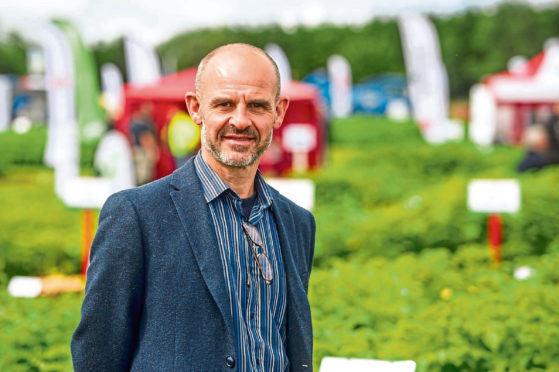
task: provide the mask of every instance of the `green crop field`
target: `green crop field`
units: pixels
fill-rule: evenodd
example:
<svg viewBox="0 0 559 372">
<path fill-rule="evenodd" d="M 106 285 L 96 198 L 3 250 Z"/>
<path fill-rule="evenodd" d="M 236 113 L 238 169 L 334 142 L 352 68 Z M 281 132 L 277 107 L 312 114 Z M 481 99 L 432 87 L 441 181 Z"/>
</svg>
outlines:
<svg viewBox="0 0 559 372">
<path fill-rule="evenodd" d="M 417 371 L 494 371 L 559 370 L 559 287 L 559 212 L 559 167 L 519 175 L 514 171 L 523 151 L 513 148 L 480 149 L 466 141 L 436 146 L 424 144 L 413 122 L 392 122 L 382 118 L 357 116 L 333 122 L 330 129 L 330 144 L 323 169 L 305 175 L 316 182 L 317 247 L 309 294 L 313 316 L 315 348 L 315 371 L 324 356 L 332 356 L 417 361 Z M 82 294 L 69 294 L 51 298 L 17 299 L 9 297 L 6 288 L 9 278 L 15 275 L 76 274 L 80 267 L 80 211 L 65 208 L 53 193 L 53 172 L 41 165 L 45 135 L 43 130 L 37 128 L 22 137 L 8 132 L 0 136 L 0 284 L 0 371 L 72 371 L 69 345 L 71 334 L 78 321 Z M 488 253 L 486 215 L 468 212 L 466 204 L 467 183 L 474 178 L 517 178 L 522 188 L 522 209 L 516 215 L 503 215 L 503 263 L 494 265 Z M 528 267 L 533 276 L 523 280 L 515 279 L 514 271 L 522 266 Z M 81 161 L 84 167 L 90 167 L 92 149 L 86 149 Z"/>
</svg>

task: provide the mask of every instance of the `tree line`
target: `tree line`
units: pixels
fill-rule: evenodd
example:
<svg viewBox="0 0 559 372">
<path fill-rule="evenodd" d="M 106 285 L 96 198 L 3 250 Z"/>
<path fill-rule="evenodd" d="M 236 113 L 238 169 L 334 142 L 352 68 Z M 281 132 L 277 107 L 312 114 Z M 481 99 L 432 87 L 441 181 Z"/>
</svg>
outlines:
<svg viewBox="0 0 559 372">
<path fill-rule="evenodd" d="M 287 30 L 277 25 L 262 27 L 226 27 L 188 31 L 160 44 L 157 48 L 159 56 L 166 61 L 171 61 L 179 69 L 195 66 L 205 54 L 217 46 L 232 42 L 243 42 L 262 47 L 271 42 L 279 44 L 289 57 L 294 79 L 301 79 L 315 69 L 324 67 L 329 56 L 335 53 L 344 56 L 351 63 L 354 83 L 380 73 L 388 72 L 405 73 L 405 68 L 397 22 L 395 18 L 374 19 L 360 26 L 342 26 L 326 24 L 311 28 L 302 26 Z M 531 58 L 542 50 L 544 41 L 552 37 L 559 37 L 559 7 L 535 8 L 523 3 L 504 3 L 489 11 L 472 8 L 449 16 L 430 15 L 440 40 L 442 57 L 448 71 L 451 96 L 455 98 L 467 98 L 470 87 L 487 74 L 505 70 L 510 57 L 521 55 Z M 12 42 L 0 41 L 0 73 L 22 73 L 22 68 L 25 64 L 24 41 L 18 37 L 12 37 Z M 114 63 L 125 72 L 123 45 L 122 38 L 109 43 L 100 43 L 92 46 L 98 66 L 108 62 Z"/>
</svg>

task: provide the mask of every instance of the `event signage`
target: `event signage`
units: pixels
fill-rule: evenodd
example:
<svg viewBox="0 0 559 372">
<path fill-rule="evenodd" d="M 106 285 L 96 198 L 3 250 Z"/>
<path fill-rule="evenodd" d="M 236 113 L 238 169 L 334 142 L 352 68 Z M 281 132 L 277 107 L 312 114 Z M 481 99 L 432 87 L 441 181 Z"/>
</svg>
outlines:
<svg viewBox="0 0 559 372">
<path fill-rule="evenodd" d="M 8 128 L 11 117 L 11 99 L 12 101 L 11 92 L 11 86 L 10 82 L 8 78 L 4 76 L 0 76 L 0 132 L 4 131 Z"/>
<path fill-rule="evenodd" d="M 121 73 L 117 66 L 112 63 L 105 63 L 101 69 L 101 77 L 103 96 L 103 102 L 105 110 L 109 112 L 113 118 L 119 116 L 123 109 L 124 105 L 123 82 L 122 74 Z"/>
<path fill-rule="evenodd" d="M 469 209 L 475 212 L 494 213 L 514 213 L 519 212 L 521 200 L 521 189 L 517 179 L 501 179 L 497 180 L 483 179 L 477 179 L 470 182 L 468 186 L 468 205 Z"/>
<path fill-rule="evenodd" d="M 59 28 L 51 24 L 47 24 L 42 34 L 42 44 L 45 55 L 45 76 L 48 110 L 48 130 L 47 141 L 44 158 L 46 164 L 55 168 L 55 190 L 58 196 L 63 198 L 66 179 L 77 177 L 79 173 L 79 144 L 75 106 L 74 69 L 72 50 L 65 36 Z"/>
<path fill-rule="evenodd" d="M 151 47 L 134 38 L 128 37 L 124 41 L 125 60 L 128 80 L 129 83 L 137 85 L 144 85 L 152 83 L 161 78 L 161 69 L 158 57 L 153 47 Z"/>
<path fill-rule="evenodd" d="M 277 64 L 280 75 L 280 80 L 282 85 L 288 83 L 292 80 L 291 69 L 290 64 L 288 58 L 282 48 L 276 44 L 272 43 L 266 45 L 265 50 L 275 62 Z"/>
<path fill-rule="evenodd" d="M 379 372 L 414 372 L 416 369 L 416 364 L 413 360 L 399 361 L 391 361 L 368 359 L 347 358 L 333 357 L 326 357 L 322 359 L 319 372 L 344 372 L 348 371 L 357 372 L 368 372 L 372 371 Z"/>
<path fill-rule="evenodd" d="M 267 178 L 266 182 L 296 204 L 310 211 L 314 208 L 315 190 L 315 186 L 313 181 L 308 179 L 299 179 L 277 178 Z"/>
<path fill-rule="evenodd" d="M 343 118 L 351 114 L 352 110 L 352 79 L 351 68 L 347 60 L 342 56 L 338 55 L 334 55 L 329 58 L 327 63 L 329 82 L 330 80 L 329 91 L 331 99 L 331 109 L 333 117 Z"/>
<path fill-rule="evenodd" d="M 513 179 L 487 180 L 479 179 L 470 182 L 468 186 L 468 205 L 469 209 L 475 212 L 489 213 L 487 223 L 489 249 L 494 262 L 498 264 L 501 260 L 502 226 L 502 218 L 500 213 L 515 213 L 520 210 L 521 200 L 521 190 L 520 185 L 517 180 Z"/>
<path fill-rule="evenodd" d="M 447 72 L 442 60 L 438 38 L 434 27 L 427 17 L 417 14 L 408 14 L 398 19 L 408 80 L 408 87 L 414 118 L 418 124 L 425 139 L 432 143 L 441 143 L 451 139 L 455 139 L 463 134 L 458 125 L 449 120 L 448 116 L 449 106 L 449 93 Z"/>
<path fill-rule="evenodd" d="M 99 104 L 99 84 L 97 70 L 92 52 L 83 44 L 79 34 L 73 25 L 67 21 L 57 20 L 53 22 L 62 32 L 67 43 L 71 51 L 71 61 L 74 67 L 74 76 L 79 77 L 79 80 L 74 80 L 74 87 L 76 115 L 79 131 L 79 139 L 82 141 L 90 141 L 95 139 L 99 139 L 106 130 L 104 114 Z"/>
<path fill-rule="evenodd" d="M 284 128 L 282 135 L 282 144 L 284 149 L 292 153 L 292 167 L 294 172 L 305 172 L 308 168 L 308 155 L 317 145 L 317 133 L 316 128 L 309 124 L 289 124 Z"/>
<path fill-rule="evenodd" d="M 309 124 L 288 124 L 283 131 L 283 146 L 287 151 L 294 152 L 310 152 L 317 146 L 317 137 L 316 128 Z"/>
</svg>

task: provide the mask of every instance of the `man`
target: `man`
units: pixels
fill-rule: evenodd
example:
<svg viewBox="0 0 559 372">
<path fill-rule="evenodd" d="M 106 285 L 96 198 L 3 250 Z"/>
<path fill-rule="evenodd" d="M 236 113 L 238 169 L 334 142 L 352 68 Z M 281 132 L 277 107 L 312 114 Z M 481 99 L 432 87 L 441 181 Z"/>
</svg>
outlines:
<svg viewBox="0 0 559 372">
<path fill-rule="evenodd" d="M 286 371 L 312 371 L 312 335 L 310 309 L 307 297 L 308 281 L 313 258 L 315 225 L 312 215 L 267 186 L 257 168 L 261 156 L 271 141 L 273 129 L 280 128 L 289 100 L 280 96 L 279 74 L 275 63 L 260 49 L 245 44 L 233 44 L 218 48 L 203 59 L 198 68 L 195 93 L 186 93 L 186 102 L 192 119 L 202 127 L 202 146 L 199 154 L 169 176 L 141 187 L 115 194 L 106 203 L 101 212 L 99 226 L 92 248 L 81 321 L 73 335 L 72 350 L 74 366 L 77 371 Z"/>
<path fill-rule="evenodd" d="M 559 102 L 552 104 L 550 117 L 543 125 L 539 124 L 535 124 L 528 127 L 524 135 L 523 141 L 527 150 L 525 155 L 517 167 L 518 172 L 524 172 L 531 169 L 538 170 L 554 164 L 559 164 Z"/>
</svg>

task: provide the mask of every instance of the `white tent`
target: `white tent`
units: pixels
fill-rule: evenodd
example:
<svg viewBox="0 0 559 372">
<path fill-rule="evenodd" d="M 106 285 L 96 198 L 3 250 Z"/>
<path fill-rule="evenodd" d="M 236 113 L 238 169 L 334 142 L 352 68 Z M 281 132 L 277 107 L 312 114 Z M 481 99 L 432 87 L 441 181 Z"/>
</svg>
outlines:
<svg viewBox="0 0 559 372">
<path fill-rule="evenodd" d="M 481 84 L 473 87 L 470 93 L 470 139 L 476 143 L 483 145 L 488 145 L 498 142 L 516 144 L 521 142 L 525 127 L 532 121 L 539 121 L 538 112 L 548 112 L 551 105 L 559 100 L 559 45 L 554 43 L 549 45 L 539 54 L 528 61 L 524 61 L 518 56 L 511 59 L 508 71 L 499 73 L 486 77 Z"/>
</svg>

